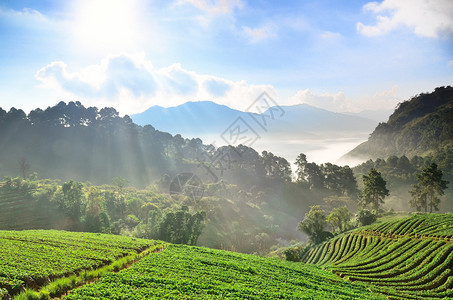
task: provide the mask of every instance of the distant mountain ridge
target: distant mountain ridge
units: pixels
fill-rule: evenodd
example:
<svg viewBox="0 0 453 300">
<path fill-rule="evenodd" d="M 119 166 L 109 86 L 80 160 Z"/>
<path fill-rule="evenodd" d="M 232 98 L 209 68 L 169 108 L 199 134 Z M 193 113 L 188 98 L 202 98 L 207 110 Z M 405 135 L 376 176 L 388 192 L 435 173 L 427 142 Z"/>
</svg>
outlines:
<svg viewBox="0 0 453 300">
<path fill-rule="evenodd" d="M 132 120 L 137 124 L 143 126 L 149 124 L 160 130 L 169 132 L 174 134 L 178 133 L 189 136 L 197 136 L 205 134 L 220 134 L 232 124 L 236 119 L 240 117 L 252 127 L 261 128 L 255 121 L 262 119 L 262 115 L 255 113 L 250 113 L 236 110 L 224 105 L 217 104 L 211 101 L 199 101 L 197 102 L 187 102 L 179 106 L 166 108 L 159 106 L 153 106 L 142 113 L 131 115 Z M 272 119 L 268 118 L 266 119 L 270 125 L 266 130 L 266 134 L 283 134 L 293 136 L 304 136 L 323 135 L 332 133 L 341 134 L 347 132 L 369 132 L 376 126 L 377 122 L 366 118 L 339 113 L 332 112 L 305 104 L 301 104 L 290 106 L 282 106 L 277 107 L 285 113 L 281 116 L 276 116 Z M 272 107 L 262 113 L 269 116 L 270 110 L 277 108 L 276 107 Z"/>
<path fill-rule="evenodd" d="M 358 157 L 367 159 L 384 158 L 393 155 L 401 156 L 402 155 L 411 156 L 418 155 L 423 156 L 441 152 L 446 153 L 453 152 L 453 87 L 449 86 L 436 88 L 432 93 L 421 94 L 401 103 L 385 123 L 380 123 L 375 129 L 367 141 L 361 144 L 347 154 L 348 157 Z"/>
</svg>

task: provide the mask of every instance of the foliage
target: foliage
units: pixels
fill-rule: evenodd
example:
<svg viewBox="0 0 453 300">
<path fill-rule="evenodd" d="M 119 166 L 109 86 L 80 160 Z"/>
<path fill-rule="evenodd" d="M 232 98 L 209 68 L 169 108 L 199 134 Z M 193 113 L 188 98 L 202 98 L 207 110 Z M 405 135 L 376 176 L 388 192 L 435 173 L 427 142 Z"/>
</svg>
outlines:
<svg viewBox="0 0 453 300">
<path fill-rule="evenodd" d="M 449 86 L 445 87 L 439 87 L 430 93 L 424 93 L 416 96 L 409 100 L 400 103 L 386 123 L 380 123 L 369 137 L 368 141 L 358 146 L 347 155 L 370 158 L 388 157 L 392 155 L 404 155 L 411 157 L 416 155 L 423 156 L 430 155 L 439 156 L 446 152 L 449 153 L 450 158 L 445 161 L 449 166 L 442 164 L 440 167 L 451 170 L 452 165 L 451 156 L 453 144 L 453 106 L 453 87 Z"/>
<path fill-rule="evenodd" d="M 341 232 L 347 229 L 347 225 L 349 222 L 352 216 L 346 206 L 343 206 L 338 208 L 334 208 L 331 212 L 327 217 L 327 221 L 331 226 L 333 231 L 336 231 Z"/>
<path fill-rule="evenodd" d="M 87 269 L 95 268 L 114 261 L 130 252 L 140 252 L 146 247 L 154 244 L 153 241 L 137 239 L 132 239 L 127 237 L 89 233 L 78 233 L 49 230 L 51 231 L 35 230 L 33 231 L 0 231 L 0 242 L 2 246 L 0 250 L 0 285 L 5 286 L 11 294 L 18 292 L 23 285 L 32 284 L 30 277 L 35 282 L 42 284 L 50 279 L 47 277 L 61 277 L 67 274 Z"/>
<path fill-rule="evenodd" d="M 448 160 L 453 163 L 453 152 L 448 156 L 442 157 L 429 155 L 425 157 L 415 156 L 409 159 L 404 155 L 400 157 L 392 156 L 385 159 L 369 160 L 353 168 L 355 174 L 358 178 L 369 173 L 370 168 L 375 168 L 387 180 L 387 187 L 390 191 L 390 195 L 385 204 L 386 208 L 392 207 L 396 210 L 408 210 L 408 205 L 412 199 L 408 191 L 414 189 L 413 185 L 417 184 L 417 176 L 425 168 L 435 162 L 445 177 L 445 179 L 451 182 L 453 179 L 453 165 L 449 166 Z M 446 201 L 438 208 L 443 212 L 447 212 L 453 210 L 453 203 Z M 445 194 L 447 199 L 453 196 L 453 190 L 446 189 Z"/>
<path fill-rule="evenodd" d="M 319 205 L 315 205 L 310 207 L 310 211 L 305 214 L 305 219 L 298 224 L 298 230 L 302 231 L 308 235 L 313 243 L 317 244 L 322 242 L 331 236 L 327 232 L 323 231 L 327 224 L 326 216 L 325 215 L 325 211 Z"/>
<path fill-rule="evenodd" d="M 59 208 L 63 211 L 69 216 L 73 217 L 75 220 L 79 220 L 81 213 L 82 207 L 82 203 L 84 199 L 84 194 L 82 188 L 83 188 L 83 184 L 79 182 L 75 182 L 71 180 L 71 181 L 65 183 L 61 186 L 61 190 L 63 194 L 62 198 L 58 199 Z"/>
<path fill-rule="evenodd" d="M 364 285 L 350 283 L 342 280 L 333 274 L 312 266 L 292 263 L 263 257 L 182 245 L 169 245 L 161 253 L 151 254 L 129 268 L 118 273 L 107 275 L 97 282 L 72 291 L 64 299 L 121 299 L 125 298 L 136 299 L 162 299 L 166 298 L 179 299 L 300 299 L 304 298 L 317 299 L 382 299 L 380 295 L 368 291 Z"/>
<path fill-rule="evenodd" d="M 318 165 L 313 162 L 309 163 L 306 158 L 305 154 L 301 153 L 296 160 L 297 169 L 296 170 L 296 182 L 302 185 L 306 185 L 309 189 L 325 189 L 331 191 L 334 195 L 341 196 L 348 196 L 352 198 L 356 197 L 358 192 L 357 183 L 354 175 L 352 169 L 347 166 L 342 167 L 334 164 L 328 163 Z"/>
<path fill-rule="evenodd" d="M 411 206 L 416 208 L 419 212 L 423 208 L 426 213 L 428 206 L 430 209 L 430 213 L 434 210 L 439 210 L 438 206 L 440 202 L 440 198 L 436 195 L 442 196 L 444 193 L 444 191 L 447 187 L 448 181 L 442 179 L 443 175 L 442 171 L 437 168 L 437 164 L 433 163 L 422 170 L 421 174 L 417 174 L 418 183 L 414 185 L 412 190 L 410 192 L 412 196 L 410 203 Z"/>
<path fill-rule="evenodd" d="M 363 175 L 363 179 L 364 187 L 360 196 L 360 203 L 362 207 L 366 207 L 367 205 L 371 205 L 374 210 L 378 211 L 380 204 L 384 203 L 383 199 L 389 195 L 389 191 L 386 187 L 386 182 L 381 175 L 376 169 L 372 168 L 368 175 Z"/>
<path fill-rule="evenodd" d="M 299 262 L 308 250 L 309 250 L 308 247 L 301 245 L 296 246 L 288 247 L 283 250 L 283 254 L 285 255 L 285 259 L 288 261 Z"/>
<path fill-rule="evenodd" d="M 392 299 L 453 298 L 453 275 L 451 271 L 451 266 L 453 262 L 453 247 L 451 243 L 453 236 L 453 214 L 420 214 L 410 217 L 384 222 L 360 228 L 347 234 L 341 235 L 323 244 L 308 250 L 302 258 L 303 262 L 324 266 L 334 273 L 351 281 L 371 284 L 371 290 L 383 293 Z"/>
<path fill-rule="evenodd" d="M 196 245 L 198 238 L 202 232 L 206 218 L 206 213 L 202 211 L 191 214 L 186 206 L 180 209 L 180 210 L 168 212 L 164 215 L 162 220 L 159 225 L 159 230 L 158 239 L 172 243 L 181 244 Z"/>
<path fill-rule="evenodd" d="M 377 220 L 377 218 L 376 214 L 371 211 L 367 209 L 362 209 L 358 211 L 357 215 L 357 219 L 360 225 L 362 226 L 369 225 L 373 223 Z"/>
<path fill-rule="evenodd" d="M 113 186 L 114 185 L 121 189 L 127 186 L 128 184 L 128 180 L 120 177 L 118 176 L 117 176 L 112 179 Z"/>
</svg>

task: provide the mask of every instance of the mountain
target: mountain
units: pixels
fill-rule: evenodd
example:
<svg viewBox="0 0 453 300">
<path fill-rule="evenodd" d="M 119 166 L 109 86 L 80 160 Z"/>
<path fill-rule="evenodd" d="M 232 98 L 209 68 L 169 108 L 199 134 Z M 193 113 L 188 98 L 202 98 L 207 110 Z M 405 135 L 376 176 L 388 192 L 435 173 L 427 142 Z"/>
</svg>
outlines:
<svg viewBox="0 0 453 300">
<path fill-rule="evenodd" d="M 223 132 L 237 117 L 244 117 L 248 114 L 235 110 L 223 105 L 219 105 L 213 102 L 207 101 L 200 101 L 198 102 L 190 102 L 174 107 L 167 108 L 159 106 L 153 106 L 142 113 L 131 115 L 132 119 L 136 124 L 144 126 L 150 124 L 154 127 L 166 132 L 177 134 L 196 136 L 199 134 L 206 134 Z"/>
<path fill-rule="evenodd" d="M 333 135 L 336 136 L 349 136 L 361 132 L 365 132 L 369 128 L 373 128 L 377 122 L 362 117 L 333 112 L 315 107 L 305 104 L 297 104 L 299 105 L 287 106 L 281 106 L 281 108 L 284 112 L 280 122 L 277 122 L 270 130 L 276 133 L 290 133 L 297 136 L 300 132 L 307 132 L 314 135 L 327 136 Z"/>
<path fill-rule="evenodd" d="M 393 110 L 391 109 L 381 109 L 377 110 L 364 110 L 360 112 L 356 113 L 350 112 L 345 112 L 343 113 L 349 115 L 353 116 L 356 116 L 368 119 L 373 120 L 377 122 L 382 122 L 386 121 L 393 112 Z"/>
<path fill-rule="evenodd" d="M 241 118 L 256 131 L 266 132 L 266 134 L 283 134 L 292 138 L 303 136 L 324 136 L 332 134 L 337 135 L 349 135 L 353 132 L 365 132 L 375 127 L 377 122 L 362 117 L 332 112 L 305 104 L 289 106 L 274 106 L 261 113 L 250 113 L 232 109 L 224 105 L 220 105 L 210 101 L 201 101 L 197 102 L 188 102 L 175 107 L 166 108 L 159 106 L 154 106 L 139 114 L 131 115 L 132 120 L 137 124 L 143 126 L 149 124 L 160 130 L 169 132 L 174 134 L 178 133 L 189 136 L 200 136 L 208 134 L 222 134 L 237 118 Z"/>
<path fill-rule="evenodd" d="M 418 95 L 407 101 L 400 103 L 394 112 L 385 123 L 380 123 L 375 129 L 367 141 L 361 144 L 347 154 L 346 157 L 375 158 L 385 158 L 392 155 L 420 156 L 433 155 L 438 155 L 438 153 L 451 153 L 453 150 L 453 87 L 448 86 L 436 88 L 433 93 L 425 93 Z"/>
</svg>

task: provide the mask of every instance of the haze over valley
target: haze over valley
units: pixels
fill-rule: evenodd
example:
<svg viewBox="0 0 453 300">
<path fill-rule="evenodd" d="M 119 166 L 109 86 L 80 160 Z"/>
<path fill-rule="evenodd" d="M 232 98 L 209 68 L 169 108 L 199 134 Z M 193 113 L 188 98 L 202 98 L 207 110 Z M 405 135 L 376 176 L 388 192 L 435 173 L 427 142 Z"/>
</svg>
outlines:
<svg viewBox="0 0 453 300">
<path fill-rule="evenodd" d="M 112 299 L 453 299 L 453 2 L 449 0 L 357 0 L 258 1 L 244 0 L 38 0 L 0 1 L 0 300 Z"/>
</svg>

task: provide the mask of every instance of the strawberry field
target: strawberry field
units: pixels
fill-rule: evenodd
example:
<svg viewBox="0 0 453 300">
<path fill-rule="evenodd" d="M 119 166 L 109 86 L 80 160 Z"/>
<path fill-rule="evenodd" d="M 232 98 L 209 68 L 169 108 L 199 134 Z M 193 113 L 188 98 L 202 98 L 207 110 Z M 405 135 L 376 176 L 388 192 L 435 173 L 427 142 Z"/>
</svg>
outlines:
<svg viewBox="0 0 453 300">
<path fill-rule="evenodd" d="M 169 245 L 160 253 L 154 253 L 144 258 L 130 268 L 114 274 L 109 274 L 96 283 L 83 286 L 70 292 L 66 299 L 207 299 L 381 299 L 382 297 L 369 291 L 362 284 L 351 284 L 332 274 L 314 266 L 295 263 L 255 256 L 196 247 L 176 245 Z"/>
<path fill-rule="evenodd" d="M 340 276 L 352 281 L 371 284 L 374 290 L 384 293 L 391 297 L 412 299 L 429 298 L 453 298 L 453 214 L 430 214 L 428 215 L 415 215 L 411 217 L 365 227 L 351 233 L 343 235 L 312 249 L 306 253 L 302 260 L 307 263 L 323 266 Z"/>
<path fill-rule="evenodd" d="M 0 231 L 0 288 L 8 290 L 13 295 L 26 286 L 36 287 L 47 283 L 52 279 L 87 270 L 94 269 L 112 262 L 132 252 L 137 253 L 156 243 L 149 240 L 134 239 L 128 237 L 91 233 L 82 233 L 47 230 L 30 230 L 28 231 Z"/>
</svg>

